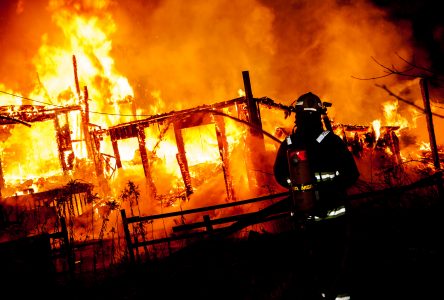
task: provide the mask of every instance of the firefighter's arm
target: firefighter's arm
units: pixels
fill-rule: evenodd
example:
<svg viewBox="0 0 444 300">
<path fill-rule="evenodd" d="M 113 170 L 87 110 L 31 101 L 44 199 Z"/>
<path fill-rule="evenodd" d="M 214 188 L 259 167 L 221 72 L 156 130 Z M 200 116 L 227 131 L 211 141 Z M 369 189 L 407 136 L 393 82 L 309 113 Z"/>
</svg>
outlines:
<svg viewBox="0 0 444 300">
<path fill-rule="evenodd" d="M 359 178 L 360 174 L 355 161 L 352 153 L 350 152 L 345 143 L 341 142 L 341 147 L 338 147 L 339 151 L 338 153 L 339 161 L 338 159 L 342 183 L 345 187 L 349 187 L 354 184 L 357 180 Z"/>
</svg>

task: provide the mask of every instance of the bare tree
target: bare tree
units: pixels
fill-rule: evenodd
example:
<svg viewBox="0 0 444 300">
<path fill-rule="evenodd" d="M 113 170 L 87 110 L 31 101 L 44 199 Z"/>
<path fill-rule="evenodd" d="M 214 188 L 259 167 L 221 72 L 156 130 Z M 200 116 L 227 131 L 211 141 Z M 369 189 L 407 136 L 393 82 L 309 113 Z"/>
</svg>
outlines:
<svg viewBox="0 0 444 300">
<path fill-rule="evenodd" d="M 385 74 L 378 76 L 363 78 L 353 76 L 351 77 L 360 80 L 374 80 L 383 78 L 391 76 L 398 76 L 416 78 L 424 79 L 428 82 L 432 82 L 438 84 L 444 81 L 443 77 L 435 73 L 431 70 L 415 63 L 411 62 L 396 54 L 401 60 L 407 64 L 407 67 L 401 70 L 400 70 L 395 66 L 393 65 L 389 67 L 381 63 L 373 57 L 371 57 L 376 64 L 380 66 L 383 70 Z M 406 99 L 396 94 L 392 91 L 384 84 L 375 84 L 375 86 L 384 90 L 392 97 L 413 107 L 423 113 L 426 113 L 425 109 Z M 444 115 L 436 113 L 431 113 L 435 116 L 440 118 L 444 118 Z M 438 105 L 434 105 L 435 107 L 440 108 L 444 108 Z"/>
</svg>

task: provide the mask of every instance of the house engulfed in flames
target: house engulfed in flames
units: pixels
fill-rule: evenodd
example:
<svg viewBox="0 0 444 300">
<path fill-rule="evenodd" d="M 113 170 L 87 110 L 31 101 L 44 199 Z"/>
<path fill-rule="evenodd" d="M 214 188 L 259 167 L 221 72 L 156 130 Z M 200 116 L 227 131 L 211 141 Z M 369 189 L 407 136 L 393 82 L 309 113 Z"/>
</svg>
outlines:
<svg viewBox="0 0 444 300">
<path fill-rule="evenodd" d="M 35 177 L 19 172 L 20 161 L 8 160 L 17 152 L 23 152 L 20 157 L 34 165 L 40 164 L 27 154 L 27 146 L 23 138 L 18 140 L 22 143 L 3 150 L 0 172 L 2 214 L 1 219 L 2 243 L 48 233 L 53 251 L 65 249 L 68 243 L 72 252 L 77 251 L 76 258 L 97 252 L 87 248 L 105 240 L 112 244 L 113 252 L 109 261 L 116 261 L 126 252 L 115 248 L 115 241 L 120 239 L 121 223 L 117 210 L 127 210 L 133 217 L 179 211 L 185 208 L 195 208 L 224 203 L 230 203 L 253 197 L 275 194 L 283 190 L 275 183 L 271 168 L 278 145 L 293 124 L 293 120 L 288 124 L 266 124 L 267 113 L 291 113 L 293 108 L 277 103 L 269 98 L 253 98 L 248 72 L 244 71 L 245 94 L 238 98 L 209 105 L 155 115 L 142 119 L 103 128 L 90 123 L 88 105 L 84 102 L 77 106 L 49 108 L 42 106 L 23 105 L 3 107 L 0 121 L 2 142 L 7 145 L 8 139 L 16 139 L 14 129 L 19 127 L 28 132 L 36 130 L 37 139 L 42 139 L 41 134 L 53 133 L 49 140 L 55 140 L 57 157 L 51 159 L 50 165 L 60 171 L 42 172 L 44 176 Z M 399 127 L 357 126 L 331 123 L 332 129 L 343 138 L 357 159 L 365 159 L 369 152 L 379 151 L 378 162 L 381 169 L 401 163 L 399 144 L 396 132 Z M 175 224 L 186 223 L 183 216 L 166 225 L 157 225 L 151 220 L 152 236 L 168 235 L 167 231 Z M 61 261 L 62 268 L 74 268 L 75 260 Z M 75 149 L 86 149 L 86 155 L 81 157 Z M 11 172 L 24 175 L 22 179 L 10 176 Z M 38 124 L 44 124 L 52 130 L 41 129 Z M 75 127 L 80 127 L 80 134 L 74 136 Z M 42 145 L 39 149 L 44 152 L 49 145 Z M 82 99 L 88 99 L 86 87 Z M 138 232 L 148 230 L 141 227 Z M 80 123 L 71 122 L 78 119 Z"/>
</svg>

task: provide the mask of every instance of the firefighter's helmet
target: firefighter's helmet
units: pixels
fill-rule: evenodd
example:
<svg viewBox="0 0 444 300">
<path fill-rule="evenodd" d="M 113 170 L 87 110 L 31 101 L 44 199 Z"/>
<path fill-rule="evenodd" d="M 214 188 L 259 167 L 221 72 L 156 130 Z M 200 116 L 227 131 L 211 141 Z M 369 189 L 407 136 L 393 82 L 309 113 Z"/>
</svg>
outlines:
<svg viewBox="0 0 444 300">
<path fill-rule="evenodd" d="M 322 103 L 322 102 L 318 96 L 310 92 L 307 93 L 302 95 L 296 100 L 295 106 L 296 112 L 296 113 L 307 112 L 317 112 L 321 114 L 324 112 L 324 107 Z"/>
</svg>

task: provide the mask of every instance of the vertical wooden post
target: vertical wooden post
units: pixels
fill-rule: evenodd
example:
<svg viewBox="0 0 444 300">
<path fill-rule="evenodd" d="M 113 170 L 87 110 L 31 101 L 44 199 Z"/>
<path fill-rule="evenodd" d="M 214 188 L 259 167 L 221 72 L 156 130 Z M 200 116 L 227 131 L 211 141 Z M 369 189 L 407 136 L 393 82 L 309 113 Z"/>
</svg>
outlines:
<svg viewBox="0 0 444 300">
<path fill-rule="evenodd" d="M 80 87 L 78 77 L 77 68 L 77 64 L 75 55 L 72 56 L 73 62 L 74 80 L 75 82 L 76 92 L 79 99 L 79 101 L 81 97 L 80 92 Z"/>
<path fill-rule="evenodd" d="M 226 139 L 225 122 L 221 116 L 215 115 L 214 118 L 217 139 L 219 151 L 222 162 L 222 166 L 225 183 L 227 195 L 227 200 L 230 202 L 236 200 L 235 197 L 232 180 L 230 164 L 228 152 L 229 152 L 227 138 Z"/>
<path fill-rule="evenodd" d="M 249 178 L 250 189 L 251 189 L 260 194 L 265 185 L 264 170 L 264 162 L 266 162 L 265 155 L 265 150 L 264 137 L 262 131 L 262 125 L 258 105 L 256 101 L 253 97 L 248 70 L 242 72 L 246 96 L 246 100 L 248 113 L 248 119 L 251 125 L 249 129 L 249 136 L 247 136 L 247 143 L 250 160 L 250 165 L 248 173 L 253 173 Z"/>
<path fill-rule="evenodd" d="M 262 129 L 262 125 L 261 123 L 259 110 L 257 106 L 257 104 L 254 98 L 253 97 L 251 85 L 250 81 L 249 72 L 247 71 L 243 71 L 242 74 L 243 78 L 246 97 L 247 105 L 249 116 L 249 122 L 256 128 L 260 130 Z M 256 134 L 262 134 L 261 132 L 252 128 L 252 131 Z"/>
<path fill-rule="evenodd" d="M 124 209 L 123 209 L 119 211 L 121 212 L 121 214 L 124 232 L 126 241 L 131 263 L 135 263 L 135 258 L 133 250 L 133 246 L 132 244 L 131 237 L 128 226 L 128 222 L 126 217 L 126 213 Z"/>
<path fill-rule="evenodd" d="M 75 266 L 73 249 L 71 244 L 70 241 L 65 217 L 61 217 L 60 220 L 61 229 L 61 233 L 63 238 L 65 251 L 68 262 L 69 273 L 72 275 L 74 274 L 74 270 Z"/>
<path fill-rule="evenodd" d="M 213 227 L 211 223 L 210 216 L 208 215 L 204 215 L 203 218 L 205 225 L 207 231 L 209 232 L 213 232 Z"/>
<path fill-rule="evenodd" d="M 110 130 L 109 132 L 110 134 L 111 142 L 114 154 L 114 156 L 116 160 L 116 164 L 117 168 L 122 168 L 122 164 L 118 147 L 118 139 L 116 135 L 116 130 Z"/>
<path fill-rule="evenodd" d="M 153 179 L 151 175 L 151 168 L 145 143 L 146 143 L 146 137 L 145 133 L 144 128 L 143 126 L 137 126 L 138 141 L 140 154 L 146 180 L 147 185 L 151 195 L 150 195 L 152 199 L 155 199 L 157 193 L 155 185 Z"/>
<path fill-rule="evenodd" d="M 176 156 L 184 183 L 186 189 L 187 197 L 193 193 L 193 188 L 191 182 L 191 176 L 189 172 L 188 162 L 186 156 L 185 146 L 180 126 L 179 125 L 175 123 L 174 126 L 174 131 L 178 152 Z"/>
<path fill-rule="evenodd" d="M 396 163 L 400 166 L 401 166 L 402 160 L 400 153 L 399 139 L 394 131 L 390 131 L 390 140 L 391 150 L 394 154 L 396 158 Z"/>
<path fill-rule="evenodd" d="M 440 162 L 437 147 L 434 128 L 433 121 L 433 117 L 430 104 L 428 86 L 427 80 L 423 77 L 420 81 L 421 90 L 424 104 L 424 109 L 426 116 L 427 124 L 432 155 L 435 169 L 438 170 L 440 169 Z"/>
<path fill-rule="evenodd" d="M 438 171 L 440 170 L 440 161 L 438 153 L 433 122 L 433 117 L 430 104 L 428 86 L 427 80 L 423 77 L 420 81 L 421 90 L 424 104 L 424 109 L 426 116 L 428 130 L 430 142 L 431 149 L 435 170 Z M 438 195 L 439 199 L 442 200 L 444 196 L 444 189 L 443 185 L 442 176 L 440 176 L 437 181 L 437 185 Z M 439 205 L 442 210 L 444 204 L 441 200 Z"/>
<path fill-rule="evenodd" d="M 64 173 L 66 174 L 67 168 L 61 144 L 61 135 L 61 131 L 59 122 L 58 118 L 58 114 L 56 112 L 54 119 L 54 126 L 56 131 L 56 135 L 58 147 L 58 153 L 61 166 Z"/>
<path fill-rule="evenodd" d="M 76 91 L 80 105 L 85 104 L 81 111 L 82 127 L 82 132 L 87 152 L 88 157 L 90 158 L 92 157 L 91 140 L 89 129 L 89 109 L 87 101 L 88 101 L 88 95 L 86 86 L 85 85 L 84 93 L 83 102 L 82 99 L 79 82 L 78 77 L 77 66 L 77 62 L 74 54 L 72 57 L 73 60 L 74 78 L 76 89 Z"/>
</svg>

